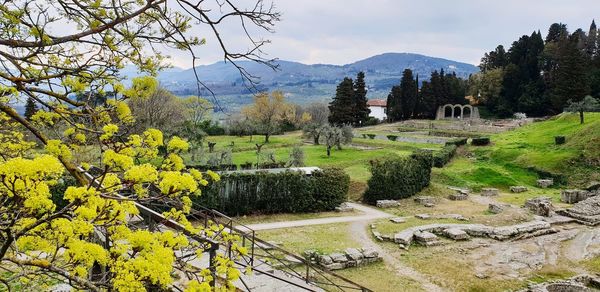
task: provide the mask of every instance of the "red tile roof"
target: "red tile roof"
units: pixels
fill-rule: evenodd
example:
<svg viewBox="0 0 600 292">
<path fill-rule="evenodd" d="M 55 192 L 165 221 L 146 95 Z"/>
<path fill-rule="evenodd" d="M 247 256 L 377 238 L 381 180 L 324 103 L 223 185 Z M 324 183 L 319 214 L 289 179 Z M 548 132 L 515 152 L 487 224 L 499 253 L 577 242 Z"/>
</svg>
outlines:
<svg viewBox="0 0 600 292">
<path fill-rule="evenodd" d="M 383 99 L 370 99 L 367 101 L 367 105 L 369 106 L 373 106 L 386 107 L 387 103 L 387 101 Z"/>
</svg>

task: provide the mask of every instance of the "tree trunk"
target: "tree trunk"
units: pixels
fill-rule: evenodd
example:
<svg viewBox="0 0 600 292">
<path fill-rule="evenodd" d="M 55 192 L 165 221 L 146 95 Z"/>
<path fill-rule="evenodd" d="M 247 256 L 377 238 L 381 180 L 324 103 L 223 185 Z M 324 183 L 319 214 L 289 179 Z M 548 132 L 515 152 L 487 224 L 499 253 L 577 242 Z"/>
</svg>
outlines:
<svg viewBox="0 0 600 292">
<path fill-rule="evenodd" d="M 327 148 L 327 156 L 330 157 L 331 153 L 331 146 L 328 145 Z"/>
<path fill-rule="evenodd" d="M 265 143 L 269 143 L 269 140 L 270 134 L 265 134 Z"/>
<path fill-rule="evenodd" d="M 579 114 L 580 112 L 580 124 L 584 124 L 584 111 L 580 111 Z"/>
<path fill-rule="evenodd" d="M 319 135 L 315 135 L 313 138 L 314 145 L 319 145 Z"/>
</svg>

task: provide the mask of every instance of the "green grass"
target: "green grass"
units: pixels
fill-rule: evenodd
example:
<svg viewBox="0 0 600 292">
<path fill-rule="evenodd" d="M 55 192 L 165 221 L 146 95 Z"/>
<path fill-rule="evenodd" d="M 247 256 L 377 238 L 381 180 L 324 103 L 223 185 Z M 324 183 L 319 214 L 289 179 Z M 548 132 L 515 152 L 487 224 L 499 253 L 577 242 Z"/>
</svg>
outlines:
<svg viewBox="0 0 600 292">
<path fill-rule="evenodd" d="M 413 280 L 401 277 L 395 274 L 394 270 L 383 263 L 379 262 L 380 263 L 369 264 L 369 265 L 336 271 L 337 274 L 352 280 L 374 291 L 388 292 L 403 291 L 425 291 L 421 286 L 421 285 Z"/>
<path fill-rule="evenodd" d="M 586 117 L 587 121 L 584 125 L 579 125 L 578 116 L 574 114 L 562 114 L 547 121 L 533 123 L 512 131 L 491 135 L 492 145 L 481 147 L 467 146 L 462 155 L 455 159 L 445 168 L 434 171 L 435 181 L 443 184 L 467 187 L 477 190 L 483 187 L 496 187 L 506 190 L 513 185 L 525 185 L 533 188 L 539 176 L 532 168 L 566 176 L 570 185 L 580 185 L 600 177 L 600 167 L 592 165 L 600 159 L 600 113 L 587 113 Z M 554 137 L 560 135 L 567 136 L 567 143 L 563 145 L 554 145 Z"/>
<path fill-rule="evenodd" d="M 313 250 L 325 253 L 329 253 L 343 250 L 347 248 L 358 248 L 362 247 L 360 243 L 352 239 L 348 224 L 339 223 L 337 224 L 317 225 L 311 226 L 277 229 L 271 230 L 257 231 L 257 236 L 264 240 L 277 242 L 281 242 L 284 249 L 300 254 L 307 250 Z"/>
<path fill-rule="evenodd" d="M 259 215 L 255 215 L 235 217 L 234 219 L 237 223 L 245 225 L 260 223 L 278 222 L 285 221 L 289 221 L 311 219 L 326 218 L 330 217 L 351 216 L 357 216 L 363 213 L 358 211 L 344 212 L 338 212 L 332 211 L 330 212 L 308 213 L 289 213 L 279 214 Z"/>
</svg>

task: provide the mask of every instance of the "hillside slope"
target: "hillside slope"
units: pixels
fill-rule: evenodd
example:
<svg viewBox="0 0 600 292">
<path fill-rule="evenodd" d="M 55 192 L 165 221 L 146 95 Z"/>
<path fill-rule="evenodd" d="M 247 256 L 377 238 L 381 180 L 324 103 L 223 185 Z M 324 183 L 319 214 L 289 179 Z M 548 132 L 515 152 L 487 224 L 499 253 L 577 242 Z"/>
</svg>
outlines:
<svg viewBox="0 0 600 292">
<path fill-rule="evenodd" d="M 534 123 L 515 130 L 498 134 L 491 136 L 492 145 L 484 147 L 467 146 L 448 166 L 440 170 L 436 170 L 436 178 L 442 183 L 467 187 L 477 190 L 483 187 L 497 187 L 505 190 L 512 185 L 523 185 L 534 187 L 536 179 L 554 176 L 558 181 L 563 180 L 563 186 L 580 187 L 593 180 L 600 181 L 600 113 L 586 113 L 586 124 L 580 125 L 577 114 L 562 114 L 546 121 Z M 567 143 L 562 145 L 554 145 L 554 137 L 559 135 L 567 136 Z"/>
</svg>

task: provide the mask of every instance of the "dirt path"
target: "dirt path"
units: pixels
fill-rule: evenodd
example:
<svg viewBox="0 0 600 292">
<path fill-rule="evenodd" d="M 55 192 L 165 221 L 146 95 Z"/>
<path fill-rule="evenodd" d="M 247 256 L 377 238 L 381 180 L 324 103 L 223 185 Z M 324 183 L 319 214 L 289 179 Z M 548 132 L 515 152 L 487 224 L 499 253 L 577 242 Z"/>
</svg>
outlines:
<svg viewBox="0 0 600 292">
<path fill-rule="evenodd" d="M 264 223 L 245 225 L 249 228 L 255 230 L 263 230 L 296 227 L 315 225 L 361 221 L 369 221 L 382 218 L 394 217 L 394 215 L 363 205 L 349 202 L 350 203 L 346 203 L 356 210 L 361 212 L 364 214 L 359 215 L 323 218 L 300 220 Z"/>
<path fill-rule="evenodd" d="M 355 241 L 360 242 L 364 248 L 372 248 L 376 250 L 383 259 L 387 266 L 388 266 L 394 270 L 398 276 L 412 279 L 421 285 L 424 290 L 430 292 L 448 291 L 428 280 L 427 277 L 412 268 L 407 266 L 397 259 L 386 252 L 383 248 L 373 241 L 371 236 L 368 234 L 367 227 L 370 222 L 364 221 L 358 221 L 352 223 L 350 226 L 350 233 Z"/>
</svg>

